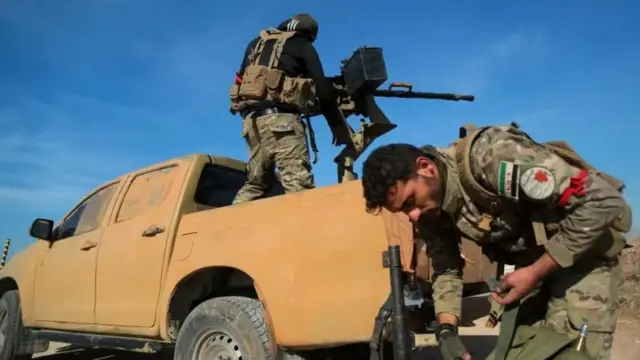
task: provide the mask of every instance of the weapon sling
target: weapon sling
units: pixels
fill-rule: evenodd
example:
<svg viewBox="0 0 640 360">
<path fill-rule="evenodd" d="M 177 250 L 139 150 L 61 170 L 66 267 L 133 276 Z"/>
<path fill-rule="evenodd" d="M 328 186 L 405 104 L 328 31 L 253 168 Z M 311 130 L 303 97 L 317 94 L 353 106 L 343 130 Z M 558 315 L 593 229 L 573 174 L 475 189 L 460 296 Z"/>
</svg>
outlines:
<svg viewBox="0 0 640 360">
<path fill-rule="evenodd" d="M 519 300 L 517 303 L 511 304 L 505 306 L 502 315 L 502 322 L 501 320 L 500 330 L 495 349 L 494 360 L 505 360 L 514 337 L 517 324 L 517 317 L 520 305 Z"/>
</svg>

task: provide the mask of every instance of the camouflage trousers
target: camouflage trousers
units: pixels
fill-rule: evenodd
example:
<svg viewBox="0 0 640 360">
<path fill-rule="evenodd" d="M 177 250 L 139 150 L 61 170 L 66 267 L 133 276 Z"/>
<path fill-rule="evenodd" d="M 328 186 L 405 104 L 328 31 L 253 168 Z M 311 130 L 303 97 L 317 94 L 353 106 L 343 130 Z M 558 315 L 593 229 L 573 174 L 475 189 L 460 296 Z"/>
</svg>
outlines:
<svg viewBox="0 0 640 360">
<path fill-rule="evenodd" d="M 574 336 L 578 336 L 579 329 L 583 323 L 588 326 L 585 345 L 587 351 L 595 360 L 606 360 L 610 359 L 616 325 L 619 313 L 619 303 L 620 294 L 619 290 L 622 283 L 622 268 L 618 257 L 613 263 L 602 264 L 583 271 L 569 268 L 560 270 L 551 277 L 548 285 L 550 298 L 544 323 L 552 330 Z"/>
<path fill-rule="evenodd" d="M 559 270 L 546 279 L 541 288 L 523 300 L 518 316 L 518 323 L 534 327 L 544 327 L 558 333 L 577 339 L 579 335 L 579 330 L 582 324 L 587 324 L 587 333 L 584 344 L 586 352 L 595 360 L 610 360 L 618 313 L 619 289 L 622 283 L 622 269 L 618 258 L 607 263 L 595 264 L 582 269 L 574 267 Z M 521 351 L 516 343 L 520 341 L 520 346 L 525 346 L 526 339 L 514 340 L 512 347 L 515 353 L 509 353 L 507 359 L 520 359 L 517 354 Z M 541 297 L 547 299 L 545 307 Z"/>
<path fill-rule="evenodd" d="M 244 203 L 258 198 L 270 190 L 276 180 L 275 168 L 279 170 L 280 180 L 286 193 L 291 193 L 314 188 L 315 183 L 311 168 L 310 157 L 306 134 L 306 128 L 298 114 L 280 113 L 254 117 L 252 112 L 243 118 L 242 135 L 246 141 L 249 152 L 249 158 L 247 168 L 248 177 L 246 182 L 236 195 L 233 204 Z"/>
</svg>

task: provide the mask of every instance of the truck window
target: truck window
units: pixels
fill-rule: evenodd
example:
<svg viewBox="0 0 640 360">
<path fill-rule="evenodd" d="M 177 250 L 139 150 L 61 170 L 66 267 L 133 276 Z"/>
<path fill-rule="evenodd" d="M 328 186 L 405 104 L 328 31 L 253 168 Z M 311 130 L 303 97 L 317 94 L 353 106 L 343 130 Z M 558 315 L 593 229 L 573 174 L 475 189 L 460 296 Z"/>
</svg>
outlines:
<svg viewBox="0 0 640 360">
<path fill-rule="evenodd" d="M 74 211 L 70 214 L 54 232 L 54 237 L 59 240 L 69 237 L 78 235 L 92 231 L 98 228 L 105 215 L 107 207 L 117 187 L 118 183 L 113 183 L 97 191 L 76 207 Z"/>
<path fill-rule="evenodd" d="M 116 222 L 121 222 L 146 213 L 160 204 L 164 200 L 174 181 L 178 165 L 171 165 L 140 174 L 135 177 L 128 188 L 117 216 Z"/>
<path fill-rule="evenodd" d="M 244 184 L 247 178 L 245 172 L 222 166 L 213 164 L 206 164 L 202 171 L 196 191 L 194 201 L 199 204 L 211 207 L 222 207 L 231 205 L 236 194 Z M 277 182 L 272 188 L 263 198 L 284 194 L 284 190 L 281 183 Z"/>
</svg>

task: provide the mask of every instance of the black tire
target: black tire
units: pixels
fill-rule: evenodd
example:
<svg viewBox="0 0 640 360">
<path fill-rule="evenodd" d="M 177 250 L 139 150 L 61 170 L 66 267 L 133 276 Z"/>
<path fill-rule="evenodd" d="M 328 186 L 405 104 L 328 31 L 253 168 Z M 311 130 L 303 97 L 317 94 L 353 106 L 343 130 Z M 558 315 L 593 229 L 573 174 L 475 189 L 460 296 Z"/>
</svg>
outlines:
<svg viewBox="0 0 640 360">
<path fill-rule="evenodd" d="M 32 354 L 15 355 L 23 330 L 20 302 L 18 290 L 9 290 L 0 297 L 0 331 L 4 337 L 0 336 L 0 360 L 22 360 L 31 359 Z"/>
<path fill-rule="evenodd" d="M 192 310 L 185 320 L 179 332 L 174 351 L 174 360 L 186 360 L 215 359 L 216 351 L 221 355 L 229 356 L 233 360 L 274 360 L 276 346 L 272 343 L 265 319 L 262 304 L 257 300 L 244 297 L 231 296 L 211 299 L 200 304 Z"/>
</svg>

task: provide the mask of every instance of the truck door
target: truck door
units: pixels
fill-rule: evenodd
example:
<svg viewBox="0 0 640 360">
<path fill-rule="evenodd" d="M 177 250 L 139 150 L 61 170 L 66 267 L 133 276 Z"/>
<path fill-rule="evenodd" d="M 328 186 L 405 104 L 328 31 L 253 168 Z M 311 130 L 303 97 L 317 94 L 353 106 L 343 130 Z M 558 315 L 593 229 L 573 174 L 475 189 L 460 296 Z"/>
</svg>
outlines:
<svg viewBox="0 0 640 360">
<path fill-rule="evenodd" d="M 166 255 L 168 246 L 175 233 L 179 219 L 178 204 L 182 202 L 183 184 L 189 168 L 189 163 L 177 160 L 142 170 L 131 176 L 116 204 L 113 221 L 104 233 L 98 257 L 98 268 L 96 290 L 96 323 L 101 325 L 141 327 L 152 327 L 155 322 L 156 308 L 164 272 L 164 266 L 169 259 Z"/>
<path fill-rule="evenodd" d="M 113 182 L 102 187 L 95 191 L 78 204 L 60 223 L 54 231 L 54 241 L 41 255 L 36 270 L 35 293 L 35 316 L 37 322 L 58 322 L 92 324 L 94 320 L 96 266 L 99 243 L 102 238 L 103 230 L 120 182 Z"/>
</svg>

